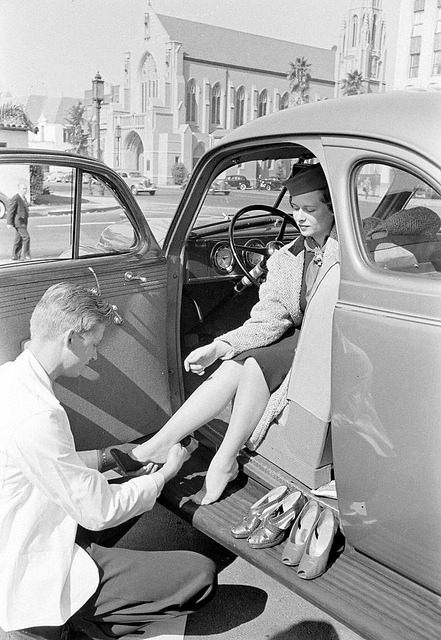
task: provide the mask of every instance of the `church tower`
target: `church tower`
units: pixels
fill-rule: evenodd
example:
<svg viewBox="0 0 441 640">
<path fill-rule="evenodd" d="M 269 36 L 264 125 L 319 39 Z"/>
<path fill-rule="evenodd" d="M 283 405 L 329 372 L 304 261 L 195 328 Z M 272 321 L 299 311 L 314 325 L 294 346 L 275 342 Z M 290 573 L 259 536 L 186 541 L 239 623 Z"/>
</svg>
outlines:
<svg viewBox="0 0 441 640">
<path fill-rule="evenodd" d="M 363 78 L 361 89 L 364 93 L 385 91 L 386 33 L 382 10 L 382 0 L 351 0 L 350 8 L 343 22 L 339 45 L 339 54 L 337 58 L 337 76 L 338 80 L 336 89 L 337 97 L 342 95 L 341 82 L 348 77 L 348 73 L 359 72 Z"/>
</svg>

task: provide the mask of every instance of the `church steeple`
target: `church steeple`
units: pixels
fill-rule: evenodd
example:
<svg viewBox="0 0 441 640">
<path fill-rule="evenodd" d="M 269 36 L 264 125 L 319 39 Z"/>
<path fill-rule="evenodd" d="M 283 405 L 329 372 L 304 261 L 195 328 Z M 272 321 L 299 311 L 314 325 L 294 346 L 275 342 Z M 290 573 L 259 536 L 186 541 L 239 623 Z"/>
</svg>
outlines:
<svg viewBox="0 0 441 640">
<path fill-rule="evenodd" d="M 346 16 L 343 22 L 339 48 L 338 85 L 338 95 L 341 95 L 341 83 L 348 75 L 357 71 L 363 77 L 362 89 L 364 93 L 385 91 L 384 80 L 386 56 L 386 32 L 382 9 L 382 0 L 352 0 Z"/>
</svg>

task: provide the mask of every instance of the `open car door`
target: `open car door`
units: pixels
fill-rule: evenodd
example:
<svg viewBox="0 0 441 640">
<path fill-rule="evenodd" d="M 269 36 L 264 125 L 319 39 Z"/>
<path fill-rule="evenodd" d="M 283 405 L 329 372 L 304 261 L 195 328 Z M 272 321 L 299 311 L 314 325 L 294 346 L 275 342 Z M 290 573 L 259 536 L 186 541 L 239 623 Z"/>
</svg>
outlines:
<svg viewBox="0 0 441 640">
<path fill-rule="evenodd" d="M 1 362 L 14 359 L 25 346 L 29 337 L 29 321 L 33 308 L 47 288 L 57 282 L 66 281 L 97 288 L 106 300 L 115 306 L 114 322 L 107 331 L 97 361 L 90 364 L 84 376 L 77 379 L 61 379 L 56 384 L 56 394 L 68 412 L 78 449 L 98 448 L 136 439 L 161 427 L 170 412 L 170 398 L 166 342 L 167 290 L 167 264 L 163 254 L 135 200 L 122 180 L 103 165 L 92 160 L 65 154 L 5 150 L 0 156 L 0 188 L 11 198 L 19 182 L 25 182 L 32 198 L 28 228 L 31 239 L 31 260 L 10 260 L 15 231 L 6 228 L 6 219 L 1 219 L 0 266 Z M 64 177 L 61 182 L 52 182 L 46 170 L 49 165 Z"/>
</svg>

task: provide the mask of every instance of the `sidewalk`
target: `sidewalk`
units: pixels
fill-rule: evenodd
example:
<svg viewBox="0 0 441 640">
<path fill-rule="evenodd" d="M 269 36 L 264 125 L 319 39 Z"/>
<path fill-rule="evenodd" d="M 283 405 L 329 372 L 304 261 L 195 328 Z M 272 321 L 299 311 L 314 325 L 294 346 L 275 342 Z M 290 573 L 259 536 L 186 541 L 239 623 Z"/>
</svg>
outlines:
<svg viewBox="0 0 441 640">
<path fill-rule="evenodd" d="M 83 199 L 82 212 L 101 211 L 106 211 L 116 209 L 118 204 L 114 197 L 98 196 L 86 196 L 88 197 Z M 30 205 L 29 210 L 30 216 L 41 216 L 64 215 L 70 215 L 73 209 L 67 204 L 42 204 L 40 205 Z"/>
</svg>

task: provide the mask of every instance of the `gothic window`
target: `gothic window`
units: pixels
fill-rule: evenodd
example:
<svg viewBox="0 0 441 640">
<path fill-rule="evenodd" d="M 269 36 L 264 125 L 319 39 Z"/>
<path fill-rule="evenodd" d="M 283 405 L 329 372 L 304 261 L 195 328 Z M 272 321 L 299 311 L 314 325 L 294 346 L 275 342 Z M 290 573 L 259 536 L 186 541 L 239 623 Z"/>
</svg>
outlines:
<svg viewBox="0 0 441 640">
<path fill-rule="evenodd" d="M 141 112 L 145 113 L 151 100 L 158 97 L 158 79 L 156 63 L 153 57 L 148 53 L 141 68 Z"/>
<path fill-rule="evenodd" d="M 244 124 L 244 117 L 245 95 L 245 90 L 243 86 L 240 86 L 236 93 L 235 104 L 235 127 L 238 127 Z"/>
<path fill-rule="evenodd" d="M 216 83 L 213 87 L 211 93 L 211 124 L 216 125 L 220 125 L 220 111 L 221 91 L 220 84 Z"/>
<path fill-rule="evenodd" d="M 267 89 L 263 89 L 259 95 L 258 102 L 258 118 L 267 114 Z"/>
<path fill-rule="evenodd" d="M 355 15 L 352 17 L 351 32 L 351 47 L 356 47 L 357 45 L 358 24 L 358 17 L 359 16 Z"/>
<path fill-rule="evenodd" d="M 416 36 L 411 38 L 410 56 L 409 77 L 417 77 L 418 73 L 420 57 L 421 45 L 421 36 Z"/>
<path fill-rule="evenodd" d="M 190 123 L 196 123 L 196 84 L 194 78 L 188 81 L 186 88 L 186 121 Z"/>
<path fill-rule="evenodd" d="M 281 96 L 280 103 L 280 110 L 284 110 L 288 108 L 289 104 L 289 94 L 290 93 L 286 92 Z"/>
<path fill-rule="evenodd" d="M 372 48 L 376 49 L 380 47 L 376 47 L 376 41 L 377 33 L 376 35 L 377 27 L 377 15 L 373 15 L 372 26 L 372 33 L 371 40 Z"/>
</svg>

